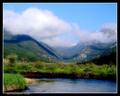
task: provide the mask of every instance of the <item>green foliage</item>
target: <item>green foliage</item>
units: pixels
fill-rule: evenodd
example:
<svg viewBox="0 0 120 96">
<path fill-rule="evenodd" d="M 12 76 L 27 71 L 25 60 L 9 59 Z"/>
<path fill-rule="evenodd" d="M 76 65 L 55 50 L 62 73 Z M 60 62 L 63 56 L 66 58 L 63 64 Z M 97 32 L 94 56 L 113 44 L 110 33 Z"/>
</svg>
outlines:
<svg viewBox="0 0 120 96">
<path fill-rule="evenodd" d="M 9 60 L 10 64 L 14 64 L 15 63 L 17 59 L 17 55 L 15 54 L 11 54 L 7 56 L 8 60 Z"/>
<path fill-rule="evenodd" d="M 60 73 L 69 74 L 76 74 L 78 76 L 85 76 L 94 75 L 94 77 L 106 78 L 110 77 L 108 78 L 115 78 L 116 76 L 116 65 L 112 64 L 114 65 L 109 65 L 105 64 L 101 65 L 96 65 L 93 63 L 83 64 L 79 65 L 81 64 L 71 64 L 55 63 L 48 63 L 41 61 L 37 61 L 35 62 L 31 62 L 33 63 L 28 62 L 24 63 L 20 62 L 17 62 L 13 68 L 12 66 L 12 70 L 17 73 L 26 72 L 41 72 L 46 73 L 46 72 L 50 73 L 54 73 L 56 74 Z M 6 63 L 4 67 L 4 72 L 10 72 L 9 67 Z"/>
<path fill-rule="evenodd" d="M 10 90 L 7 88 L 12 88 L 12 89 L 16 88 L 17 89 L 24 89 L 26 87 L 26 83 L 23 76 L 19 74 L 14 74 L 4 73 L 4 84 L 5 90 Z"/>
<path fill-rule="evenodd" d="M 49 59 L 49 53 L 48 53 L 43 49 L 37 45 L 34 41 L 23 41 L 25 42 L 15 43 L 4 43 L 4 57 L 5 59 L 8 55 L 13 54 L 17 54 L 19 60 L 28 61 L 35 62 L 33 61 L 41 60 L 47 62 L 53 62 L 54 60 L 53 59 Z"/>
</svg>

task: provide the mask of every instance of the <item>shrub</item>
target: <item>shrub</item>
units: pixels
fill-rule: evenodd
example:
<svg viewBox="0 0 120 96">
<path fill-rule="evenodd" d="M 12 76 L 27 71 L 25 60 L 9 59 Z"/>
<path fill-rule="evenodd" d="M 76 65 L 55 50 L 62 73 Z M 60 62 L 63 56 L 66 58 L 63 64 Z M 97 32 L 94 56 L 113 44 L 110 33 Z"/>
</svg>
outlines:
<svg viewBox="0 0 120 96">
<path fill-rule="evenodd" d="M 10 54 L 12 55 L 8 55 L 7 57 L 11 65 L 16 62 L 17 58 L 17 55 L 15 54 Z"/>
<path fill-rule="evenodd" d="M 7 91 L 19 89 L 24 89 L 26 87 L 26 83 L 24 77 L 22 75 L 18 74 L 12 74 L 4 73 L 4 90 Z"/>
</svg>

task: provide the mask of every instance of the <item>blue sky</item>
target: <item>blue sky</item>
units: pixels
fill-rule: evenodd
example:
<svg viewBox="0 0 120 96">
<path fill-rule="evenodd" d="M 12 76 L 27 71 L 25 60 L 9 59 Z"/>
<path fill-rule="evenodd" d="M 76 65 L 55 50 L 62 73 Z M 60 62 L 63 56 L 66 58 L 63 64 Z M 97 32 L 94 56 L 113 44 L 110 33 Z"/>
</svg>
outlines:
<svg viewBox="0 0 120 96">
<path fill-rule="evenodd" d="M 69 24 L 74 23 L 78 25 L 80 29 L 88 31 L 91 33 L 94 32 L 99 31 L 104 24 L 108 23 L 115 23 L 116 25 L 117 19 L 117 4 L 115 3 L 3 3 L 3 9 L 6 10 L 14 11 L 16 13 L 24 12 L 24 10 L 31 8 L 44 9 L 42 10 L 46 9 L 54 13 L 55 16 L 59 17 L 60 21 L 61 19 L 64 20 L 66 22 L 71 23 Z M 61 44 L 65 45 L 69 45 L 72 40 L 72 43 L 78 42 L 80 37 L 75 34 L 74 36 L 74 33 L 64 33 L 64 35 L 58 35 L 60 36 L 52 41 L 52 42 L 56 40 L 56 44 L 59 43 L 60 43 L 60 39 L 61 40 Z M 10 24 L 12 23 L 8 22 L 6 23 L 10 26 L 11 26 Z M 49 40 L 45 41 L 52 44 L 51 41 L 47 41 Z M 32 23 L 32 19 L 34 18 L 31 18 L 31 22 L 29 23 Z M 17 18 L 16 20 L 15 24 L 17 22 Z M 84 33 L 79 33 L 80 35 Z M 65 43 L 63 42 L 69 42 L 67 43 L 63 44 Z M 6 18 L 9 19 L 9 16 Z M 81 37 L 84 38 L 84 37 L 82 35 Z M 88 38 L 86 37 L 85 37 L 86 40 Z M 64 23 L 63 26 L 61 27 L 64 27 Z M 42 13 L 42 14 L 46 15 L 43 13 Z M 29 18 L 29 13 L 28 16 Z M 13 29 L 15 30 L 14 27 Z M 85 33 L 84 36 L 86 35 Z M 58 29 L 57 27 L 56 29 Z M 93 34 L 92 36 L 94 36 Z M 51 38 L 50 40 L 52 40 Z M 24 20 L 23 21 L 24 23 Z M 58 42 L 57 41 L 58 39 Z"/>
<path fill-rule="evenodd" d="M 11 4 L 7 3 L 5 4 L 4 2 L 4 9 L 15 10 L 13 11 L 20 12 L 28 8 L 32 7 L 44 9 L 47 9 L 53 12 L 58 16 L 63 19 L 69 22 L 74 22 L 79 24 L 80 28 L 89 30 L 90 31 L 94 31 L 99 30 L 100 26 L 103 26 L 101 25 L 107 22 L 108 22 L 112 23 L 111 22 L 115 23 L 117 18 L 116 19 L 117 15 L 117 10 L 116 12 L 117 4 L 115 3 L 78 3 L 80 4 L 74 3 L 76 4 L 72 3 L 66 3 L 68 4 L 62 3 L 64 4 L 60 3 L 39 3 L 41 4 L 35 3 L 26 3 L 28 4 L 23 3 L 19 4 L 15 3 L 14 4 L 10 3 Z"/>
</svg>

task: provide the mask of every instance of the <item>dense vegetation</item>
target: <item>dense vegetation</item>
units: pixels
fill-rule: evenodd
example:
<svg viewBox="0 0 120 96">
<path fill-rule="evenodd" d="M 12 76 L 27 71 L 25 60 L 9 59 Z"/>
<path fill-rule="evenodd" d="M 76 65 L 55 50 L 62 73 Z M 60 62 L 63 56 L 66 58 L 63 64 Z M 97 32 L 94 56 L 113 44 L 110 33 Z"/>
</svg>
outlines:
<svg viewBox="0 0 120 96">
<path fill-rule="evenodd" d="M 76 77 L 94 78 L 98 78 L 105 79 L 103 78 L 111 79 L 115 79 L 116 75 L 116 65 L 113 64 L 109 65 L 105 64 L 101 65 L 95 65 L 94 63 L 78 64 L 65 64 L 61 62 L 57 63 L 58 64 L 54 63 L 49 63 L 41 61 L 31 62 L 26 62 L 16 61 L 18 62 L 14 63 L 14 66 L 10 67 L 10 62 L 5 63 L 4 66 L 4 72 L 7 73 L 11 73 L 9 72 L 16 73 L 20 73 L 33 72 L 49 73 L 54 74 L 63 74 L 74 75 Z M 7 61 L 6 59 L 5 61 Z"/>
<path fill-rule="evenodd" d="M 4 90 L 7 91 L 11 91 L 19 89 L 24 89 L 26 87 L 26 83 L 23 76 L 19 74 L 16 74 L 4 73 Z"/>
</svg>

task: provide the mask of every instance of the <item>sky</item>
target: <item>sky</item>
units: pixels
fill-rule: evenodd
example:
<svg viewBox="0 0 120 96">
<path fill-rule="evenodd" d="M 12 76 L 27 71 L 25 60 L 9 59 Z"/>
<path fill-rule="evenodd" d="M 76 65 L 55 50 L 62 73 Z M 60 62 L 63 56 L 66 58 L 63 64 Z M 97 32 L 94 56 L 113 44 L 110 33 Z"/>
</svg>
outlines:
<svg viewBox="0 0 120 96">
<path fill-rule="evenodd" d="M 67 47 L 76 45 L 79 42 L 86 42 L 96 40 L 103 42 L 109 42 L 116 38 L 116 34 L 108 38 L 108 33 L 111 34 L 116 33 L 117 27 L 116 29 L 117 23 L 117 4 L 115 3 L 18 3 L 3 3 L 3 27 L 4 27 L 10 31 L 15 31 L 12 33 L 17 34 L 23 33 L 32 36 L 38 40 L 42 41 L 52 46 L 65 46 Z M 103 31 L 107 29 L 107 31 L 109 31 L 106 36 Z M 110 29 L 111 30 L 113 31 L 111 33 Z"/>
</svg>

